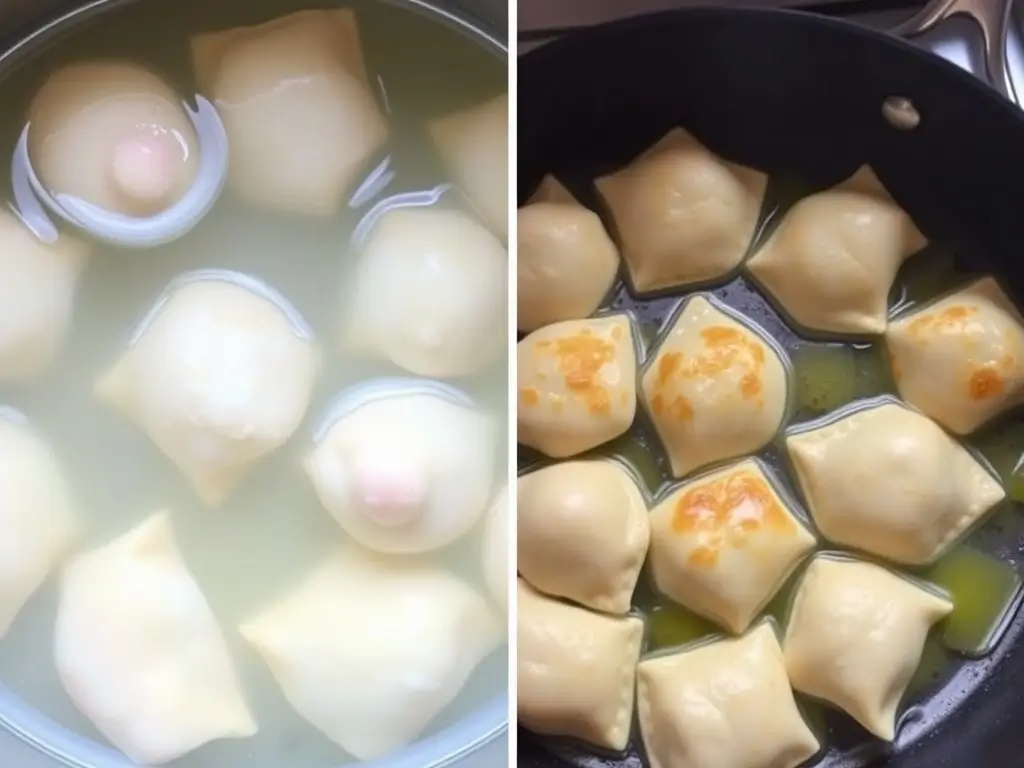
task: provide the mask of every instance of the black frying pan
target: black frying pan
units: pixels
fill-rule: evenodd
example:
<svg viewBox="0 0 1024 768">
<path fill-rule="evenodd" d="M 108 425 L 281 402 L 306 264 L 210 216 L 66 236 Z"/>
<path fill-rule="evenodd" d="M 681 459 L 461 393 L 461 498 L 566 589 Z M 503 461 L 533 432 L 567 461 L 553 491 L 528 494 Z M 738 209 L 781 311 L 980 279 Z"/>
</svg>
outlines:
<svg viewBox="0 0 1024 768">
<path fill-rule="evenodd" d="M 951 243 L 965 271 L 988 271 L 1000 276 L 1019 301 L 1024 301 L 1024 113 L 999 94 L 1009 92 L 998 38 L 987 59 L 994 89 L 955 66 L 892 36 L 812 14 L 772 10 L 694 9 L 640 17 L 574 33 L 519 59 L 518 182 L 522 204 L 546 172 L 554 172 L 590 206 L 597 206 L 589 180 L 628 161 L 675 125 L 683 125 L 716 153 L 773 174 L 799 175 L 812 186 L 829 187 L 866 161 L 931 240 Z M 1013 768 L 1024 763 L 1024 615 L 1018 613 L 994 654 L 982 661 L 964 663 L 949 682 L 915 709 L 915 721 L 905 726 L 892 749 L 862 737 L 843 737 L 821 764 L 830 768 L 881 765 L 909 768 L 961 768 L 974 765 Z M 626 759 L 601 758 L 519 729 L 519 765 L 523 768 L 644 767 L 635 727 L 632 747 Z M 883 115 L 883 103 L 892 96 L 911 99 L 921 123 L 911 131 L 895 128 Z M 1024 544 L 1014 536 L 995 545 L 1002 557 L 1021 561 Z M 997 39 L 1004 13 L 993 15 L 989 29 Z M 942 9 L 906 28 L 942 17 Z M 981 5 L 953 0 L 943 6 Z"/>
</svg>

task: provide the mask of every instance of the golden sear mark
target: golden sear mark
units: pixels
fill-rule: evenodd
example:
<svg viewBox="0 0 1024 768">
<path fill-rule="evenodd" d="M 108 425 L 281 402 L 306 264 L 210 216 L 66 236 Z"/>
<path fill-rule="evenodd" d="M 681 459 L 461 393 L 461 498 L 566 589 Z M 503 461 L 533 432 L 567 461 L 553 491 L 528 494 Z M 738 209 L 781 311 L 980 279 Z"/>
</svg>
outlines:
<svg viewBox="0 0 1024 768">
<path fill-rule="evenodd" d="M 996 360 L 977 361 L 971 357 L 979 347 L 977 336 L 987 332 L 982 324 L 972 324 L 972 320 L 979 312 L 978 307 L 965 305 L 953 305 L 937 313 L 926 313 L 913 320 L 908 327 L 908 331 L 922 347 L 929 345 L 929 336 L 956 336 L 968 354 L 964 372 L 967 394 L 973 400 L 982 400 L 1002 395 L 1006 389 L 1006 375 L 1016 366 L 1016 358 L 1006 351 Z M 899 373 L 894 364 L 894 377 L 898 379 Z M 1005 330 L 1000 336 L 1007 342 Z"/>
<path fill-rule="evenodd" d="M 763 408 L 765 351 L 762 344 L 746 331 L 727 326 L 710 326 L 699 331 L 705 350 L 692 358 L 686 359 L 681 351 L 664 352 L 657 360 L 651 407 L 655 414 L 667 413 L 676 420 L 688 421 L 693 418 L 694 412 L 691 404 L 681 395 L 675 395 L 669 402 L 661 391 L 675 379 L 689 380 L 714 378 L 726 372 L 738 373 L 737 391 L 744 400 L 753 401 L 757 408 Z"/>
<path fill-rule="evenodd" d="M 540 400 L 540 394 L 536 388 L 525 386 L 527 387 L 521 387 L 519 391 L 521 402 L 522 400 L 523 405 L 530 407 L 536 406 Z"/>
<path fill-rule="evenodd" d="M 608 415 L 611 411 L 611 395 L 601 379 L 601 369 L 616 359 L 616 347 L 614 343 L 598 336 L 588 327 L 574 334 L 553 340 L 546 339 L 535 342 L 534 351 L 539 354 L 553 353 L 557 360 L 556 364 L 567 388 L 574 397 L 582 403 L 589 413 L 597 415 Z M 621 327 L 612 328 L 611 336 L 621 338 L 623 334 Z M 560 401 L 553 404 L 559 411 L 562 405 Z"/>
<path fill-rule="evenodd" d="M 675 503 L 671 526 L 672 531 L 678 535 L 695 537 L 696 543 L 688 558 L 688 563 L 696 567 L 713 567 L 718 563 L 722 550 L 726 548 L 741 549 L 746 546 L 749 536 L 761 530 L 790 536 L 796 533 L 797 525 L 782 505 L 766 480 L 752 471 L 740 470 L 690 489 Z"/>
</svg>

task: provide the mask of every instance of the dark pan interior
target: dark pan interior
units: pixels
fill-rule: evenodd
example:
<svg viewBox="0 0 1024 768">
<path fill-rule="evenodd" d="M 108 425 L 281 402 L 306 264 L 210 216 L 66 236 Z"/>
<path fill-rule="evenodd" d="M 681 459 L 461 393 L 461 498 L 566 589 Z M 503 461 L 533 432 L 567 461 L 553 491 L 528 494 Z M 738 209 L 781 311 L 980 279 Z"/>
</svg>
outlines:
<svg viewBox="0 0 1024 768">
<path fill-rule="evenodd" d="M 912 46 L 847 23 L 806 14 L 767 10 L 697 9 L 660 14 L 583 31 L 524 56 L 519 66 L 518 179 L 521 205 L 546 173 L 554 173 L 588 205 L 595 206 L 590 180 L 630 160 L 676 124 L 687 128 L 715 153 L 773 174 L 799 178 L 808 190 L 832 185 L 866 162 L 931 240 L 944 242 L 955 252 L 958 270 L 995 273 L 1019 303 L 1024 299 L 1024 115 L 966 72 Z M 1019 765 L 1018 746 L 1024 746 L 1017 722 L 1024 721 L 1024 618 L 1019 612 L 995 652 L 984 660 L 966 662 L 906 717 L 894 747 L 855 739 L 830 753 L 822 764 L 832 768 L 879 765 L 913 768 L 963 767 L 975 762 L 1004 766 Z M 519 766 L 526 768 L 640 768 L 645 764 L 635 746 L 625 758 L 599 757 L 519 729 Z M 897 131 L 884 120 L 880 105 L 893 95 L 910 98 L 921 114 L 921 124 L 913 131 Z M 1024 562 L 1024 537 L 1016 529 L 992 532 L 991 551 L 1014 563 Z"/>
</svg>

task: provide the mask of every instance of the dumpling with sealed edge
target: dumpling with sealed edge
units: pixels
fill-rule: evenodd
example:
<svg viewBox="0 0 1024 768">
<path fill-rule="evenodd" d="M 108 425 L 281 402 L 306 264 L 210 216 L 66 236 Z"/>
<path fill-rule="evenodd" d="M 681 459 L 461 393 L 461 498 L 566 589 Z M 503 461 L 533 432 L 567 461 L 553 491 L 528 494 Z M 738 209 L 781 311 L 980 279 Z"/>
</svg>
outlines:
<svg viewBox="0 0 1024 768">
<path fill-rule="evenodd" d="M 576 738 L 599 747 L 621 752 L 628 744 L 633 711 L 636 668 L 642 642 L 643 624 L 639 618 L 608 616 L 542 596 L 520 579 L 518 583 L 517 719 L 520 724 L 539 734 Z"/>
<path fill-rule="evenodd" d="M 228 136 L 230 152 L 228 187 L 237 198 L 253 205 L 295 214 L 330 216 L 342 206 L 345 194 L 388 138 L 391 130 L 369 83 L 355 10 L 347 9 L 304 10 L 262 24 L 201 34 L 192 39 L 192 62 L 201 91 L 216 104 Z"/>
<path fill-rule="evenodd" d="M 842 334 L 881 334 L 886 330 L 889 294 L 902 261 L 927 245 L 927 240 L 907 214 L 896 203 L 869 166 L 862 166 L 849 178 L 835 186 L 801 199 L 789 210 L 765 244 L 747 261 L 746 268 L 795 322 L 810 330 Z"/>
<path fill-rule="evenodd" d="M 517 344 L 518 382 L 518 441 L 553 458 L 564 458 L 581 453 L 620 436 L 630 428 L 636 415 L 636 346 L 632 321 L 628 315 L 620 314 L 586 320 L 565 321 L 546 326 L 526 336 Z"/>
<path fill-rule="evenodd" d="M 509 213 L 508 204 L 508 95 L 505 93 L 473 106 L 433 121 L 428 129 L 438 150 L 449 171 L 465 191 L 470 201 L 490 228 L 502 238 L 507 238 Z"/>
<path fill-rule="evenodd" d="M 954 605 L 947 599 L 877 565 L 822 553 L 816 556 L 803 575 L 796 591 L 783 643 L 787 672 L 795 690 L 838 706 L 881 740 L 892 741 L 895 736 L 897 708 L 919 663 L 926 638 L 932 626 L 951 614 Z"/>
<path fill-rule="evenodd" d="M 454 700 L 477 665 L 505 641 L 503 628 L 485 599 L 450 573 L 406 559 L 387 558 L 350 547 L 329 558 L 298 585 L 240 628 L 241 635 L 260 653 L 295 711 L 361 762 L 381 758 L 412 742 L 436 715 Z"/>
<path fill-rule="evenodd" d="M 439 549 L 466 535 L 474 527 L 487 507 L 495 480 L 497 426 L 494 419 L 477 407 L 468 396 L 449 386 L 425 380 L 405 379 L 379 379 L 359 384 L 342 393 L 315 437 L 315 444 L 303 464 L 322 505 L 351 537 L 370 549 L 388 553 L 415 553 Z"/>
<path fill-rule="evenodd" d="M 494 235 L 464 212 L 435 208 L 400 207 L 387 211 L 375 222 L 361 250 L 354 279 L 355 293 L 350 304 L 344 344 L 395 364 L 417 375 L 447 378 L 472 374 L 495 362 L 507 349 L 508 253 Z"/>
<path fill-rule="evenodd" d="M 85 268 L 91 249 L 87 244 L 62 234 L 54 244 L 46 244 L 10 211 L 0 211 L 0 381 L 24 379 L 41 374 L 54 363 L 69 333 L 80 275 Z"/>
<path fill-rule="evenodd" d="M 758 451 L 774 437 L 781 426 L 788 407 L 789 393 L 788 373 L 783 351 L 758 329 L 737 319 L 701 294 L 687 300 L 643 372 L 641 385 L 643 401 L 669 457 L 674 477 L 680 477 L 709 464 Z"/>
<path fill-rule="evenodd" d="M 787 676 L 782 652 L 771 621 L 763 621 L 740 638 L 714 640 L 703 645 L 645 659 L 638 667 L 638 705 L 640 729 L 651 768 L 796 768 L 818 752 L 821 745 L 804 720 L 796 704 Z"/>
<path fill-rule="evenodd" d="M 56 664 L 62 684 L 76 706 L 110 742 L 140 765 L 156 765 L 170 762 L 212 740 L 253 737 L 258 728 L 248 707 L 226 641 L 206 600 L 181 559 L 167 511 L 152 516 L 111 543 L 76 557 L 63 573 L 54 642 Z"/>
<path fill-rule="evenodd" d="M 706 281 L 726 276 L 740 265 L 754 236 L 768 179 L 763 173 L 716 156 L 686 131 L 677 127 L 623 168 L 594 182 L 611 214 L 634 290 L 647 292 Z"/>
<path fill-rule="evenodd" d="M 551 323 L 588 317 L 596 311 L 613 286 L 619 267 L 618 250 L 606 232 L 598 215 L 582 205 L 552 176 L 547 176 L 533 197 L 518 211 L 517 250 L 518 307 L 517 322 L 520 330 L 531 331 Z"/>
<path fill-rule="evenodd" d="M 786 447 L 809 511 L 822 535 L 833 542 L 907 565 L 925 565 L 937 559 L 949 546 L 1006 497 L 1000 483 L 963 447 L 931 420 L 887 397 L 853 408 L 836 420 L 834 415 L 802 427 L 786 437 Z"/>
<path fill-rule="evenodd" d="M 77 539 L 79 529 L 78 516 L 69 487 L 53 452 L 20 412 L 0 406 L 0 564 L 0 639 L 5 635 L 27 602 L 67 554 Z"/>
<path fill-rule="evenodd" d="M 517 489 L 518 551 L 518 573 L 534 588 L 545 594 L 566 598 L 586 607 L 610 613 L 626 614 L 647 552 L 650 532 L 646 502 L 636 480 L 627 469 L 614 460 L 583 460 L 555 464 L 520 476 Z"/>
<path fill-rule="evenodd" d="M 806 555 L 814 549 L 817 540 L 789 508 L 790 503 L 780 495 L 759 461 L 747 459 L 681 484 L 654 507 L 650 516 L 651 533 L 650 564 L 655 587 L 664 595 L 735 633 L 744 632 Z"/>
<path fill-rule="evenodd" d="M 503 611 L 507 611 L 509 587 L 509 544 L 510 526 L 508 489 L 504 488 L 496 497 L 485 517 L 481 545 L 481 570 L 490 596 Z"/>
<path fill-rule="evenodd" d="M 136 331 L 127 351 L 96 383 L 97 396 L 131 419 L 181 471 L 206 505 L 217 506 L 225 499 L 253 462 L 282 446 L 300 426 L 310 402 L 320 357 L 309 327 L 285 299 L 260 282 L 242 274 L 218 270 L 202 270 L 181 276 L 170 284 Z"/>
<path fill-rule="evenodd" d="M 1024 321 L 1014 304 L 993 278 L 985 277 L 935 302 L 905 314 L 890 323 L 886 338 L 894 379 L 900 394 L 905 400 L 954 433 L 962 435 L 972 432 L 1001 413 L 1024 402 Z"/>
</svg>

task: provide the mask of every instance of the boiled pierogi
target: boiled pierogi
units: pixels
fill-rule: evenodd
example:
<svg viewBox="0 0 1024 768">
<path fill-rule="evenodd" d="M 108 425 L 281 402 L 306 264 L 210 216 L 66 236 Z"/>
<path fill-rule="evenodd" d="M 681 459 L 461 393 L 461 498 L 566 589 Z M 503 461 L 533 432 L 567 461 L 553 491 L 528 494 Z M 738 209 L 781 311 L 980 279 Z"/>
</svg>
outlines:
<svg viewBox="0 0 1024 768">
<path fill-rule="evenodd" d="M 767 182 L 765 174 L 719 158 L 686 131 L 676 128 L 622 169 L 596 180 L 596 187 L 610 211 L 633 286 L 637 291 L 646 292 L 724 277 L 740 265 L 754 235 Z"/>
<path fill-rule="evenodd" d="M 96 382 L 98 397 L 115 407 L 146 433 L 192 484 L 201 500 L 212 507 L 221 504 L 252 462 L 282 446 L 300 426 L 310 401 L 318 363 L 318 352 L 307 326 L 285 300 L 257 281 L 235 273 L 207 271 L 185 274 L 169 286 L 138 330 L 130 346 L 113 367 Z"/>
<path fill-rule="evenodd" d="M 359 256 L 345 344 L 392 362 L 418 376 L 453 377 L 474 373 L 494 362 L 506 350 L 508 258 L 505 249 L 491 233 L 466 214 L 452 210 L 405 207 L 387 211 L 375 223 Z"/>
<path fill-rule="evenodd" d="M 642 396 L 658 434 L 667 451 L 674 476 L 681 477 L 703 466 L 757 451 L 772 439 L 781 426 L 788 404 L 788 376 L 782 352 L 764 336 L 723 311 L 699 294 L 689 300 L 668 331 L 642 376 Z"/>
<path fill-rule="evenodd" d="M 168 512 L 155 514 L 113 542 L 75 558 L 63 574 L 55 634 L 55 661 L 63 686 L 75 704 L 116 747 L 142 766 L 168 763 L 214 739 L 250 737 L 258 728 L 249 710 L 225 640 L 204 597 L 183 562 L 176 545 Z"/>
<path fill-rule="evenodd" d="M 201 92 L 216 104 L 229 138 L 230 157 L 228 186 L 235 196 L 248 203 L 289 213 L 329 216 L 340 210 L 345 194 L 389 137 L 390 128 L 369 83 L 355 11 L 351 9 L 305 10 L 255 26 L 201 34 L 192 40 L 193 64 Z"/>
<path fill-rule="evenodd" d="M 842 559 L 821 553 L 809 565 L 796 592 L 783 643 L 787 672 L 795 690 L 838 706 L 876 736 L 889 742 L 894 739 L 897 707 L 917 667 L 929 629 L 952 612 L 952 602 L 875 564 Z"/>
<path fill-rule="evenodd" d="M 493 600 L 505 611 L 508 603 L 509 579 L 509 508 L 508 489 L 503 489 L 495 500 L 484 521 L 481 562 L 485 583 Z"/>
<path fill-rule="evenodd" d="M 73 196 L 106 211 L 137 216 L 150 216 L 178 202 L 192 186 L 198 170 L 199 143 L 192 123 L 183 107 L 182 98 L 162 79 L 145 68 L 127 62 L 101 61 L 71 64 L 52 73 L 34 97 L 30 109 L 29 151 L 34 172 L 49 193 Z"/>
<path fill-rule="evenodd" d="M 503 239 L 508 235 L 508 95 L 502 94 L 482 103 L 434 121 L 430 127 L 430 133 L 451 174 L 459 183 L 488 226 Z"/>
<path fill-rule="evenodd" d="M 586 451 L 613 439 L 626 432 L 633 422 L 636 410 L 636 348 L 631 320 L 626 314 L 586 320 L 566 321 L 547 326 L 527 336 L 517 345 L 518 375 L 518 441 L 555 458 L 564 458 Z"/>
<path fill-rule="evenodd" d="M 520 724 L 539 734 L 573 737 L 615 751 L 624 750 L 628 742 L 633 709 L 636 666 L 642 641 L 643 625 L 639 618 L 606 616 L 542 596 L 520 579 L 518 589 L 518 691 L 517 719 Z"/>
<path fill-rule="evenodd" d="M 744 632 L 802 559 L 815 547 L 816 539 L 792 513 L 757 460 L 745 460 L 682 484 L 654 507 L 650 515 L 651 535 L 650 565 L 655 585 L 662 594 L 736 633 Z"/>
<path fill-rule="evenodd" d="M 85 266 L 90 249 L 86 244 L 62 234 L 55 244 L 45 244 L 9 211 L 0 211 L 0 380 L 22 379 L 40 374 L 53 363 L 61 349 L 69 331 L 80 274 Z"/>
<path fill-rule="evenodd" d="M 860 168 L 854 175 L 834 187 L 803 198 L 790 209 L 765 245 L 747 263 L 747 268 L 797 323 L 811 330 L 845 334 L 881 334 L 886 330 L 889 293 L 902 261 L 928 244 L 926 239 L 906 213 L 896 203 L 868 165 Z"/>
<path fill-rule="evenodd" d="M 910 403 L 954 433 L 968 434 L 1004 411 L 1024 402 L 1024 321 L 1012 302 L 992 277 L 985 277 L 938 301 L 904 315 L 890 324 L 886 337 L 894 378 L 901 396 Z"/>
<path fill-rule="evenodd" d="M 783 657 L 772 623 L 764 621 L 741 638 L 722 640 L 641 661 L 638 670 L 638 708 L 641 733 L 651 768 L 796 768 L 818 752 L 821 746 L 799 712 L 787 678 Z"/>
<path fill-rule="evenodd" d="M 289 702 L 297 712 L 347 752 L 364 761 L 381 758 L 413 741 L 430 721 L 455 698 L 476 666 L 504 641 L 503 627 L 482 597 L 451 574 L 407 560 L 393 560 L 352 548 L 337 554 L 313 571 L 302 583 L 239 630 L 265 660 Z"/>
<path fill-rule="evenodd" d="M 0 639 L 6 633 L 25 604 L 69 550 L 77 537 L 78 523 L 70 492 L 54 455 L 19 412 L 0 408 L 0 564 Z"/>
<path fill-rule="evenodd" d="M 422 380 L 384 379 L 358 385 L 339 397 L 304 464 L 321 503 L 346 532 L 366 547 L 386 553 L 412 553 L 438 549 L 465 535 L 477 522 L 488 505 L 495 478 L 497 425 L 462 393 L 446 386 Z"/>
<path fill-rule="evenodd" d="M 598 215 L 578 203 L 554 178 L 548 176 L 528 203 L 518 211 L 518 266 L 518 329 L 531 331 L 551 323 L 588 317 L 596 310 L 611 288 L 618 270 L 619 260 L 617 249 L 607 234 Z"/>
<path fill-rule="evenodd" d="M 965 449 L 925 416 L 885 399 L 866 408 L 856 408 L 837 420 L 823 419 L 787 436 L 786 446 L 812 517 L 822 534 L 832 542 L 874 554 L 902 564 L 923 565 L 936 559 L 943 551 L 1006 496 L 998 481 Z"/>
<path fill-rule="evenodd" d="M 609 460 L 590 460 L 555 464 L 519 477 L 517 490 L 518 550 L 518 573 L 534 588 L 545 594 L 567 598 L 586 607 L 610 613 L 626 614 L 646 555 L 650 534 L 646 503 L 634 477 L 619 463 Z"/>
</svg>

